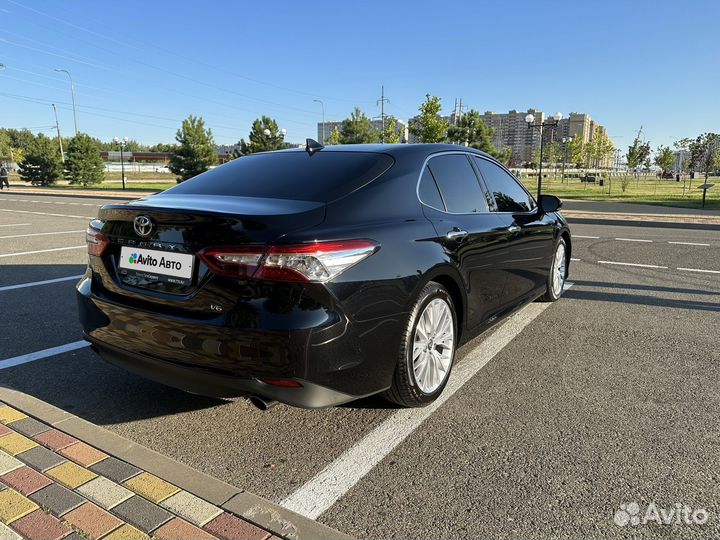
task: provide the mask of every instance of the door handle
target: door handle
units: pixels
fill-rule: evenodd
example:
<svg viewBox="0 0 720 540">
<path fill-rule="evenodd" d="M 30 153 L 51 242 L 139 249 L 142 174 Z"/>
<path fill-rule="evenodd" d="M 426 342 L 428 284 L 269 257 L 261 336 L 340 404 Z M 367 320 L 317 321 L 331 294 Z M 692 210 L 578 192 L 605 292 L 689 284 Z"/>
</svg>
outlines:
<svg viewBox="0 0 720 540">
<path fill-rule="evenodd" d="M 460 241 L 461 240 L 468 236 L 469 232 L 455 228 L 447 233 L 446 236 L 447 239 L 450 240 Z"/>
<path fill-rule="evenodd" d="M 521 227 L 517 225 L 513 224 L 507 228 L 507 231 L 511 233 L 518 232 L 521 230 Z"/>
</svg>

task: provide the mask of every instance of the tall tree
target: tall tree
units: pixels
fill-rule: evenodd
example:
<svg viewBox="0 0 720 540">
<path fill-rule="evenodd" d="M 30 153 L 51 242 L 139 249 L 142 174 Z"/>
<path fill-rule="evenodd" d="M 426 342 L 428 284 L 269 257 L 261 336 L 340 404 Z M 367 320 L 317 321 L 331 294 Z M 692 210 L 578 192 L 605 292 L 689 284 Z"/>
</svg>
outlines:
<svg viewBox="0 0 720 540">
<path fill-rule="evenodd" d="M 340 131 L 337 126 L 336 126 L 327 138 L 326 145 L 336 145 L 341 144 L 341 136 Z"/>
<path fill-rule="evenodd" d="M 637 172 L 641 166 L 645 163 L 650 154 L 650 142 L 642 142 L 637 136 L 628 148 L 628 151 L 626 155 L 627 165 L 630 170 Z"/>
<path fill-rule="evenodd" d="M 567 148 L 567 155 L 569 162 L 574 164 L 576 167 L 580 167 L 584 164 L 585 148 L 584 150 L 585 144 L 582 138 L 578 136 L 573 136 L 566 142 Z"/>
<path fill-rule="evenodd" d="M 181 182 L 204 172 L 217 161 L 217 152 L 211 130 L 206 128 L 202 118 L 191 115 L 182 122 L 182 127 L 177 131 L 176 138 L 178 146 L 173 153 L 169 165 L 170 171 L 178 176 L 177 181 Z"/>
<path fill-rule="evenodd" d="M 340 130 L 340 138 L 341 144 L 359 144 L 374 143 L 378 141 L 378 132 L 374 130 L 369 118 L 363 113 L 359 107 L 356 106 L 351 116 L 343 121 Z"/>
<path fill-rule="evenodd" d="M 389 144 L 396 144 L 401 142 L 403 138 L 404 134 L 399 128 L 397 120 L 392 116 L 388 116 L 385 120 L 385 125 L 384 136 L 380 139 Z"/>
<path fill-rule="evenodd" d="M 285 148 L 284 135 L 279 128 L 276 120 L 264 115 L 261 118 L 254 120 L 249 136 L 249 143 L 242 139 L 239 143 L 242 154 L 248 154 L 282 149 Z"/>
<path fill-rule="evenodd" d="M 594 167 L 603 167 L 612 156 L 614 153 L 614 146 L 610 138 L 603 129 L 596 127 L 593 135 L 591 153 Z"/>
<path fill-rule="evenodd" d="M 419 139 L 423 143 L 435 143 L 444 141 L 447 135 L 449 123 L 440 116 L 440 112 L 442 108 L 441 101 L 439 97 L 426 94 L 426 100 L 419 108 L 419 114 L 411 124 L 409 128 L 411 133 Z"/>
<path fill-rule="evenodd" d="M 62 176 L 63 171 L 63 167 L 58 147 L 55 142 L 43 134 L 39 134 L 31 145 L 26 149 L 24 158 L 20 163 L 20 168 L 19 172 L 20 176 L 24 181 L 29 182 L 33 185 L 48 186 L 55 184 Z"/>
<path fill-rule="evenodd" d="M 66 152 L 65 171 L 65 176 L 70 184 L 81 184 L 84 186 L 101 183 L 104 178 L 104 165 L 97 142 L 87 134 L 80 133 L 71 139 Z"/>
<path fill-rule="evenodd" d="M 675 162 L 675 156 L 671 148 L 666 146 L 659 146 L 656 151 L 656 155 L 654 159 L 655 164 L 661 169 L 663 177 L 664 176 L 669 173 Z"/>
<path fill-rule="evenodd" d="M 500 157 L 505 154 L 497 150 L 491 141 L 495 131 L 487 125 L 480 114 L 477 110 L 472 109 L 464 114 L 456 124 L 449 126 L 447 133 L 447 141 L 452 143 L 461 144 L 483 151 L 496 157 Z"/>
</svg>

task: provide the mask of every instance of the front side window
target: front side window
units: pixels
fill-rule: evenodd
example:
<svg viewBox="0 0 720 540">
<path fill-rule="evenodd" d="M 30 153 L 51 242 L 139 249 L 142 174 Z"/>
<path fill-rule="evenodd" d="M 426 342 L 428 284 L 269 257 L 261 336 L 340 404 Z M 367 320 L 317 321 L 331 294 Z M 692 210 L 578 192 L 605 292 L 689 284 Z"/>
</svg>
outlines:
<svg viewBox="0 0 720 540">
<path fill-rule="evenodd" d="M 468 213 L 487 212 L 488 208 L 481 188 L 476 175 L 470 163 L 464 154 L 448 154 L 434 157 L 428 162 L 428 166 L 436 182 L 442 196 L 447 212 L 460 214 Z"/>
<path fill-rule="evenodd" d="M 532 211 L 535 207 L 535 202 L 526 190 L 520 185 L 516 179 L 496 164 L 481 158 L 473 157 L 480 171 L 488 189 L 492 194 L 496 202 L 498 212 L 509 212 L 520 213 Z"/>
</svg>

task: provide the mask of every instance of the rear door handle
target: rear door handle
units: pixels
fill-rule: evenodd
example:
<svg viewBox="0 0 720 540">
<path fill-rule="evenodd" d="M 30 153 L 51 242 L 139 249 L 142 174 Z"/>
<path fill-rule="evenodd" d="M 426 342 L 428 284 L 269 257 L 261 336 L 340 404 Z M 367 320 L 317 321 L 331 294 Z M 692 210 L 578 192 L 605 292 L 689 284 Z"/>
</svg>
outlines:
<svg viewBox="0 0 720 540">
<path fill-rule="evenodd" d="M 458 229 L 457 228 L 447 232 L 446 237 L 449 240 L 453 240 L 458 241 L 463 239 L 468 236 L 469 233 L 467 231 Z"/>
<path fill-rule="evenodd" d="M 513 224 L 507 228 L 507 231 L 512 233 L 521 231 L 521 227 L 517 225 Z"/>
</svg>

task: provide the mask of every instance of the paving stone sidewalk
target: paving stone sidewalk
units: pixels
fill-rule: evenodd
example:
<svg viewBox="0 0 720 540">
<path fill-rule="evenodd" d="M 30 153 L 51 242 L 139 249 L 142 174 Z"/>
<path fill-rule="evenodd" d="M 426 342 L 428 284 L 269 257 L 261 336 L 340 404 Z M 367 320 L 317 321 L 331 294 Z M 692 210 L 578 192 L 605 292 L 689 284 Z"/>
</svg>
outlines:
<svg viewBox="0 0 720 540">
<path fill-rule="evenodd" d="M 67 540 L 98 539 L 106 540 L 179 539 L 211 540 L 258 539 L 276 539 L 271 533 L 156 476 L 107 454 L 14 408 L 0 402 L 0 540 L 55 540 L 63 538 Z"/>
</svg>

